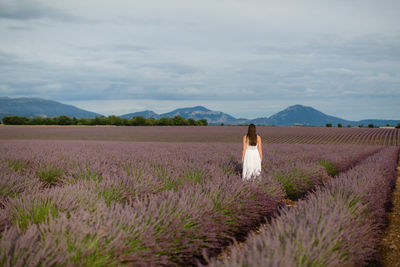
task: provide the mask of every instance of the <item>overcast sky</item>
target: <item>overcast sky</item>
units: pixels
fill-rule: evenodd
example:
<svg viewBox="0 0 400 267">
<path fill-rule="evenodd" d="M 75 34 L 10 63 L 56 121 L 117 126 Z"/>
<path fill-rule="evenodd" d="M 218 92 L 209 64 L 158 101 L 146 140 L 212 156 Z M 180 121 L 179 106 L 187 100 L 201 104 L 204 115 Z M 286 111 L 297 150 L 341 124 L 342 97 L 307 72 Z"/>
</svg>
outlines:
<svg viewBox="0 0 400 267">
<path fill-rule="evenodd" d="M 17 97 L 38 97 L 55 100 L 106 115 L 117 115 L 149 109 L 161 114 L 176 108 L 200 105 L 239 117 L 253 118 L 269 116 L 293 104 L 310 105 L 325 113 L 351 120 L 371 118 L 400 120 L 400 0 L 340 0 L 290 1 L 246 0 L 148 0 L 144 1 L 122 0 L 0 0 L 0 96 Z"/>
</svg>

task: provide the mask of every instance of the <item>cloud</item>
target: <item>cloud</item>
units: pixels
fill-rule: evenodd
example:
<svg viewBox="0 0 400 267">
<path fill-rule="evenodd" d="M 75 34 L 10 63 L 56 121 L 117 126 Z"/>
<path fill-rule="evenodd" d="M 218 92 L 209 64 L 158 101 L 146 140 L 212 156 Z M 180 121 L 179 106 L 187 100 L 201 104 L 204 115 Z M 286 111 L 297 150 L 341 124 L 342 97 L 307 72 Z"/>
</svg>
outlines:
<svg viewBox="0 0 400 267">
<path fill-rule="evenodd" d="M 44 19 L 66 22 L 88 22 L 92 20 L 82 18 L 74 15 L 62 9 L 54 8 L 44 4 L 41 2 L 33 0 L 0 0 L 0 19 L 3 19 L 19 21 L 28 21 Z"/>
<path fill-rule="evenodd" d="M 318 57 L 322 59 L 327 58 L 341 58 L 347 60 L 355 60 L 368 62 L 387 61 L 400 61 L 400 51 L 398 48 L 400 45 L 400 34 L 388 34 L 382 33 L 380 34 L 371 34 L 359 37 L 349 38 L 338 38 L 334 36 L 329 36 L 323 35 L 315 37 L 311 40 L 306 39 L 301 43 L 282 43 L 259 45 L 252 48 L 252 50 L 255 54 L 259 55 L 275 57 L 299 57 L 314 58 Z"/>
<path fill-rule="evenodd" d="M 23 31 L 30 31 L 34 28 L 27 26 L 9 26 L 6 28 L 10 30 Z"/>
<path fill-rule="evenodd" d="M 338 105 L 343 97 L 355 101 L 365 97 L 391 98 L 399 101 L 400 67 L 400 25 L 397 12 L 400 2 L 388 0 L 383 4 L 367 0 L 321 2 L 315 0 L 279 2 L 251 0 L 193 1 L 174 0 L 168 1 L 133 1 L 71 0 L 66 2 L 42 0 L 0 0 L 0 32 L 2 39 L 0 46 L 0 96 L 35 96 L 64 101 L 120 101 L 129 99 L 141 102 L 179 104 L 200 102 L 198 104 L 213 103 L 215 108 L 231 110 L 237 116 L 241 112 L 248 117 L 264 116 L 263 110 L 270 110 L 271 106 L 302 103 L 315 106 L 319 103 Z M 247 104 L 241 108 L 240 102 Z"/>
</svg>

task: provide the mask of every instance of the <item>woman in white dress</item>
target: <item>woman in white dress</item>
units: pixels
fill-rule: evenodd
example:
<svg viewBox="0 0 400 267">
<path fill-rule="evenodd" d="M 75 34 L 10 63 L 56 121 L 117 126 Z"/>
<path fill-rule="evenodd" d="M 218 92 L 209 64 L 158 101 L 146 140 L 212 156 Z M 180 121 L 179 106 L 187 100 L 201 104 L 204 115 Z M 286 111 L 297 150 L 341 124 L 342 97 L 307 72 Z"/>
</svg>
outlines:
<svg viewBox="0 0 400 267">
<path fill-rule="evenodd" d="M 246 136 L 243 137 L 243 141 L 242 158 L 243 168 L 242 177 L 244 180 L 248 180 L 257 176 L 261 173 L 262 149 L 261 141 L 261 137 L 256 134 L 256 128 L 254 124 L 250 124 L 248 128 L 248 132 Z"/>
</svg>

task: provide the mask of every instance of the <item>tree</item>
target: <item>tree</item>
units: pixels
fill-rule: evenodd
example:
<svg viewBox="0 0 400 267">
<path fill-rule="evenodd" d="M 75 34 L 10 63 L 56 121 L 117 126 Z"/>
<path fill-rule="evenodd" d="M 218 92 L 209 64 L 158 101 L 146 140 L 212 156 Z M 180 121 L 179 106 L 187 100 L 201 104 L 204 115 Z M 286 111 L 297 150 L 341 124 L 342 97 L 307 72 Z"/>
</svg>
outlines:
<svg viewBox="0 0 400 267">
<path fill-rule="evenodd" d="M 374 128 L 374 124 L 368 124 L 368 128 Z"/>
<path fill-rule="evenodd" d="M 72 123 L 72 119 L 67 116 L 64 115 L 54 118 L 57 125 L 71 125 Z"/>
<path fill-rule="evenodd" d="M 122 120 L 119 116 L 112 115 L 108 117 L 107 120 L 108 120 L 107 124 L 119 126 L 123 125 L 123 121 Z"/>
<path fill-rule="evenodd" d="M 396 126 L 396 128 L 400 128 L 400 124 L 399 122 Z"/>
<path fill-rule="evenodd" d="M 135 116 L 137 117 L 132 117 L 130 121 L 130 125 L 137 126 L 143 126 L 147 124 L 147 121 L 145 117 L 141 116 Z"/>
<path fill-rule="evenodd" d="M 34 125 L 43 125 L 44 123 L 44 121 L 42 117 L 37 116 L 31 119 L 30 120 L 29 124 Z"/>
<path fill-rule="evenodd" d="M 194 118 L 189 118 L 188 120 L 188 124 L 192 126 L 198 125 L 197 124 L 196 120 L 192 119 Z"/>
<path fill-rule="evenodd" d="M 90 120 L 90 125 L 107 125 L 107 119 L 103 116 L 99 116 L 101 117 L 95 117 L 95 118 Z"/>
<path fill-rule="evenodd" d="M 20 116 L 6 116 L 2 119 L 4 124 L 15 125 L 25 125 L 29 123 L 29 118 Z"/>
<path fill-rule="evenodd" d="M 332 124 L 331 123 L 327 123 L 326 126 L 327 127 L 332 127 Z"/>
<path fill-rule="evenodd" d="M 77 125 L 91 125 L 91 119 L 85 118 L 80 118 L 77 123 Z"/>
<path fill-rule="evenodd" d="M 173 125 L 188 125 L 188 123 L 186 119 L 184 117 L 180 116 L 176 116 L 171 120 L 173 121 Z"/>
<path fill-rule="evenodd" d="M 337 127 L 342 128 L 342 124 L 340 123 L 338 123 Z"/>
<path fill-rule="evenodd" d="M 152 126 L 157 124 L 157 120 L 154 118 L 152 117 L 146 120 L 146 125 Z"/>
<path fill-rule="evenodd" d="M 208 124 L 207 120 L 206 119 L 202 119 L 198 121 L 200 126 L 207 126 Z"/>
<path fill-rule="evenodd" d="M 163 126 L 171 125 L 172 123 L 171 119 L 167 117 L 163 117 L 159 119 L 157 124 Z"/>
</svg>

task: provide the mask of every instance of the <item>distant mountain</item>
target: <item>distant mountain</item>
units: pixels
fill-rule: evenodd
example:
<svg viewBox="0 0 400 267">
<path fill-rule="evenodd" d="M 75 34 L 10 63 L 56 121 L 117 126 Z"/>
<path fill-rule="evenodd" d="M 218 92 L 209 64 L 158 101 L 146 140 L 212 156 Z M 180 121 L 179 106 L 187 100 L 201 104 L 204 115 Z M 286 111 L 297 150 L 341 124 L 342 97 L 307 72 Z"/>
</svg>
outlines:
<svg viewBox="0 0 400 267">
<path fill-rule="evenodd" d="M 257 125 L 266 125 L 289 126 L 295 125 L 316 126 L 324 126 L 329 123 L 335 126 L 340 123 L 344 126 L 350 125 L 355 126 L 363 125 L 367 126 L 370 124 L 374 124 L 374 126 L 397 125 L 400 121 L 400 120 L 373 120 L 351 121 L 336 117 L 325 114 L 311 107 L 297 104 L 289 107 L 269 117 L 256 118 L 249 121 Z"/>
<path fill-rule="evenodd" d="M 296 125 L 319 126 L 324 126 L 328 123 L 335 124 L 341 123 L 343 125 L 351 124 L 352 122 L 336 117 L 327 115 L 311 107 L 300 105 L 293 105 L 275 114 L 268 118 L 261 118 L 253 120 L 253 123 L 257 124 L 280 125 Z"/>
<path fill-rule="evenodd" d="M 344 126 L 351 125 L 353 126 L 374 124 L 375 126 L 396 125 L 400 122 L 400 120 L 378 120 L 370 119 L 358 121 L 351 121 L 325 114 L 311 107 L 297 104 L 289 107 L 269 117 L 262 117 L 250 120 L 245 118 L 236 118 L 226 113 L 219 111 L 214 111 L 201 106 L 190 107 L 177 109 L 163 114 L 158 114 L 153 111 L 149 110 L 121 115 L 120 117 L 129 119 L 136 116 L 142 116 L 146 118 L 155 118 L 181 116 L 187 119 L 192 118 L 197 120 L 206 119 L 210 125 L 228 124 L 237 125 L 253 123 L 257 125 L 265 125 L 288 126 L 294 125 L 317 126 L 325 126 L 328 122 L 335 126 L 340 123 Z M 37 98 L 16 98 L 0 97 L 0 119 L 5 116 L 14 115 L 30 117 L 40 116 L 45 117 L 51 117 L 63 115 L 80 118 L 90 118 L 103 115 L 80 109 L 74 106 L 64 104 L 54 101 Z"/>
<path fill-rule="evenodd" d="M 101 114 L 96 113 L 77 108 L 77 107 L 70 105 L 63 104 L 55 101 L 38 98 L 16 98 L 0 97 L 0 120 L 5 116 L 10 116 L 17 115 L 15 116 L 34 117 L 38 116 L 43 117 L 52 117 L 64 115 L 71 117 L 82 118 L 90 118 L 98 116 L 101 116 Z"/>
<path fill-rule="evenodd" d="M 210 125 L 228 124 L 237 125 L 253 123 L 257 125 L 265 125 L 288 126 L 298 125 L 311 126 L 324 126 L 329 123 L 335 126 L 340 123 L 344 126 L 351 125 L 353 126 L 373 124 L 376 126 L 397 125 L 400 121 L 394 120 L 373 120 L 351 121 L 325 114 L 311 107 L 297 104 L 289 107 L 269 117 L 262 117 L 254 119 L 236 118 L 220 111 L 212 111 L 202 106 L 198 106 L 178 109 L 166 113 L 160 114 L 148 110 L 144 111 L 122 115 L 121 117 L 128 118 L 136 116 L 142 116 L 148 118 L 152 117 L 158 119 L 162 117 L 168 117 L 181 116 L 187 119 L 192 118 L 197 120 L 202 119 L 206 119 Z"/>
<path fill-rule="evenodd" d="M 168 117 L 181 116 L 187 118 L 192 118 L 196 120 L 205 119 L 211 124 L 230 123 L 236 123 L 237 119 L 230 115 L 222 112 L 220 111 L 213 111 L 206 108 L 202 106 L 196 106 L 194 107 L 190 107 L 186 108 L 176 109 L 170 112 L 161 114 L 160 117 Z"/>
<path fill-rule="evenodd" d="M 229 124 L 236 124 L 245 123 L 249 120 L 245 119 L 238 119 L 228 114 L 224 113 L 220 111 L 213 111 L 206 108 L 202 106 L 194 106 L 196 107 L 191 107 L 176 109 L 170 112 L 159 114 L 148 110 L 140 112 L 132 113 L 121 115 L 121 117 L 126 118 L 131 118 L 135 116 L 142 116 L 146 118 L 152 117 L 158 119 L 162 117 L 167 117 L 172 118 L 176 116 L 181 116 L 187 119 L 192 118 L 196 120 L 205 119 L 207 120 L 209 124 L 222 124 L 220 123 Z"/>
</svg>

